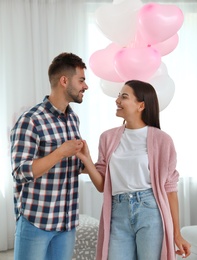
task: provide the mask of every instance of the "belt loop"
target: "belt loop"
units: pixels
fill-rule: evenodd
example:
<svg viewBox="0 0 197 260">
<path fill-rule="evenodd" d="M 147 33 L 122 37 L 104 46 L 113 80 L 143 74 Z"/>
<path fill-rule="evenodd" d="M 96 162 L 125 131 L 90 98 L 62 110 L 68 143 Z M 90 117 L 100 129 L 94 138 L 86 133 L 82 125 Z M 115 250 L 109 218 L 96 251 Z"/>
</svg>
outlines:
<svg viewBox="0 0 197 260">
<path fill-rule="evenodd" d="M 119 204 L 121 201 L 121 194 L 117 194 L 118 202 Z"/>
<path fill-rule="evenodd" d="M 140 200 L 140 192 L 136 192 L 137 201 L 140 202 L 141 198 Z"/>
<path fill-rule="evenodd" d="M 118 203 L 122 202 L 121 201 L 120 194 L 117 195 L 118 199 Z"/>
</svg>

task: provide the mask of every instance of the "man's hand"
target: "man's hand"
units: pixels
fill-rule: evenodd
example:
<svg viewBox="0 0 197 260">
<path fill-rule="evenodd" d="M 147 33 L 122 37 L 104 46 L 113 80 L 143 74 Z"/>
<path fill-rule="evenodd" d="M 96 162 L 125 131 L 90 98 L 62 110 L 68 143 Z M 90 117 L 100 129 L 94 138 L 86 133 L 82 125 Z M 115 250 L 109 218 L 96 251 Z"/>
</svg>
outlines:
<svg viewBox="0 0 197 260">
<path fill-rule="evenodd" d="M 61 156 L 62 160 L 65 157 L 70 157 L 77 154 L 83 147 L 83 141 L 81 140 L 76 139 L 72 140 L 69 140 L 65 142 L 58 148 L 57 147 L 58 152 Z"/>
</svg>

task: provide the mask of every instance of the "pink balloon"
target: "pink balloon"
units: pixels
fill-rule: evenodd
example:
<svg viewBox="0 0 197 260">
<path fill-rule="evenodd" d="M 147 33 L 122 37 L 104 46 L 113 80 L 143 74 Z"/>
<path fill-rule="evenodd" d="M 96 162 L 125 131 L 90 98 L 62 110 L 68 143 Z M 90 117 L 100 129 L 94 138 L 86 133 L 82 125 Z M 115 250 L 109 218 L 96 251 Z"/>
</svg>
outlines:
<svg viewBox="0 0 197 260">
<path fill-rule="evenodd" d="M 161 63 L 161 56 L 157 51 L 150 47 L 146 47 L 144 48 L 123 48 L 117 53 L 115 57 L 114 64 L 116 70 L 120 77 L 124 79 L 124 81 L 135 79 L 142 80 L 146 81 L 148 79 L 156 72 L 159 67 Z"/>
<path fill-rule="evenodd" d="M 157 43 L 162 42 L 173 36 L 181 27 L 183 23 L 184 17 L 182 12 L 177 6 L 173 5 L 165 5 L 153 3 L 152 3 L 144 5 L 141 9 L 140 9 L 138 17 L 139 21 L 139 30 L 141 34 L 141 35 L 147 43 L 148 44 L 153 44 Z"/>
<path fill-rule="evenodd" d="M 165 41 L 152 45 L 152 47 L 156 49 L 159 53 L 160 51 L 161 56 L 164 56 L 172 52 L 177 46 L 179 41 L 179 37 L 177 33 L 170 38 Z"/>
<path fill-rule="evenodd" d="M 96 51 L 90 56 L 89 63 L 90 67 L 96 76 L 109 81 L 118 82 L 123 82 L 123 80 L 118 74 L 115 70 L 114 65 L 114 58 L 116 54 L 121 48 L 120 46 L 114 43 L 112 43 L 105 48 L 106 49 Z"/>
</svg>

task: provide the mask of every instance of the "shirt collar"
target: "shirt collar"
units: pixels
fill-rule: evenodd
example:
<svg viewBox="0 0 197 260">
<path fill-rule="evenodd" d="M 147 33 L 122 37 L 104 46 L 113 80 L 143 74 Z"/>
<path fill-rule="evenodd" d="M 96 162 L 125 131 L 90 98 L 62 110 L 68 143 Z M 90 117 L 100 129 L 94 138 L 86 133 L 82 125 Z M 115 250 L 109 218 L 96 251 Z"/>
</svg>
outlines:
<svg viewBox="0 0 197 260">
<path fill-rule="evenodd" d="M 52 113 L 57 117 L 60 116 L 66 116 L 64 115 L 73 113 L 73 111 L 70 105 L 68 105 L 66 109 L 66 113 L 64 113 L 58 109 L 50 102 L 48 98 L 50 96 L 45 96 L 44 100 L 43 101 L 45 107 Z"/>
</svg>

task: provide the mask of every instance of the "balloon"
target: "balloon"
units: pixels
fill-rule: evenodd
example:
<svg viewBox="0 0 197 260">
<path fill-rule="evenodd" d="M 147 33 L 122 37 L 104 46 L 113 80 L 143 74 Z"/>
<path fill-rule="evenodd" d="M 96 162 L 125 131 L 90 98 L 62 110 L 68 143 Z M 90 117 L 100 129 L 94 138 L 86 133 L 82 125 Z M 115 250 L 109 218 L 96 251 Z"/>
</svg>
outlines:
<svg viewBox="0 0 197 260">
<path fill-rule="evenodd" d="M 145 40 L 144 40 L 140 34 L 139 29 L 136 34 L 135 39 L 134 41 L 129 43 L 127 46 L 128 47 L 132 47 L 134 48 L 139 47 L 143 48 L 141 47 L 147 47 L 149 46 Z"/>
<path fill-rule="evenodd" d="M 144 48 L 123 48 L 119 51 L 117 53 L 115 56 L 114 63 L 115 69 L 120 77 L 125 81 L 134 79 L 143 80 L 145 81 L 153 75 L 159 67 L 161 63 L 161 57 L 159 53 L 157 51 L 150 47 L 146 47 Z"/>
<path fill-rule="evenodd" d="M 162 42 L 173 36 L 179 30 L 183 23 L 184 17 L 182 12 L 177 6 L 171 5 L 165 5 L 153 3 L 150 3 L 145 5 L 139 10 L 139 14 L 138 18 L 139 24 L 138 28 L 140 32 L 141 35 L 148 44 L 153 44 L 157 43 Z"/>
<path fill-rule="evenodd" d="M 160 111 L 164 110 L 169 104 L 171 101 L 174 95 L 175 89 L 175 85 L 172 79 L 167 75 L 161 75 L 163 76 L 153 77 L 149 80 L 147 81 L 155 88 L 158 98 Z"/>
<path fill-rule="evenodd" d="M 112 82 L 101 79 L 100 83 L 101 87 L 101 88 L 104 93 L 105 94 L 111 97 L 117 98 L 124 84 L 125 83 L 122 83 Z"/>
<path fill-rule="evenodd" d="M 166 66 L 163 61 L 162 63 L 161 61 L 161 63 L 157 71 L 153 74 L 151 78 L 160 76 L 165 75 L 169 74 L 168 73 L 168 71 Z"/>
<path fill-rule="evenodd" d="M 168 54 L 174 50 L 177 46 L 179 41 L 179 37 L 177 33 L 171 37 L 166 40 L 165 41 L 153 44 L 147 44 L 145 40 L 142 37 L 138 31 L 136 35 L 135 41 L 131 42 L 126 46 L 129 47 L 145 47 L 150 46 L 158 51 L 161 55 L 162 56 L 164 56 Z"/>
<path fill-rule="evenodd" d="M 89 63 L 90 67 L 96 76 L 97 76 L 103 79 L 116 82 L 123 82 L 123 79 L 119 76 L 115 70 L 114 65 L 114 58 L 116 54 L 121 48 L 121 47 L 114 43 L 112 43 L 105 48 L 106 49 L 96 51 L 90 56 Z"/>
<path fill-rule="evenodd" d="M 159 52 L 160 52 L 161 56 L 164 56 L 168 54 L 174 50 L 177 46 L 179 41 L 179 37 L 177 33 L 170 38 L 165 41 L 152 45 L 151 46 Z"/>
<path fill-rule="evenodd" d="M 137 28 L 138 16 L 138 12 L 142 5 L 140 1 L 138 0 L 133 1 L 129 0 L 124 0 L 119 3 L 113 4 L 107 4 L 102 6 L 98 9 L 97 9 L 95 14 L 96 20 L 96 22 L 98 26 L 105 36 L 113 42 L 120 44 L 122 46 L 126 46 L 130 41 L 134 40 Z"/>
</svg>

